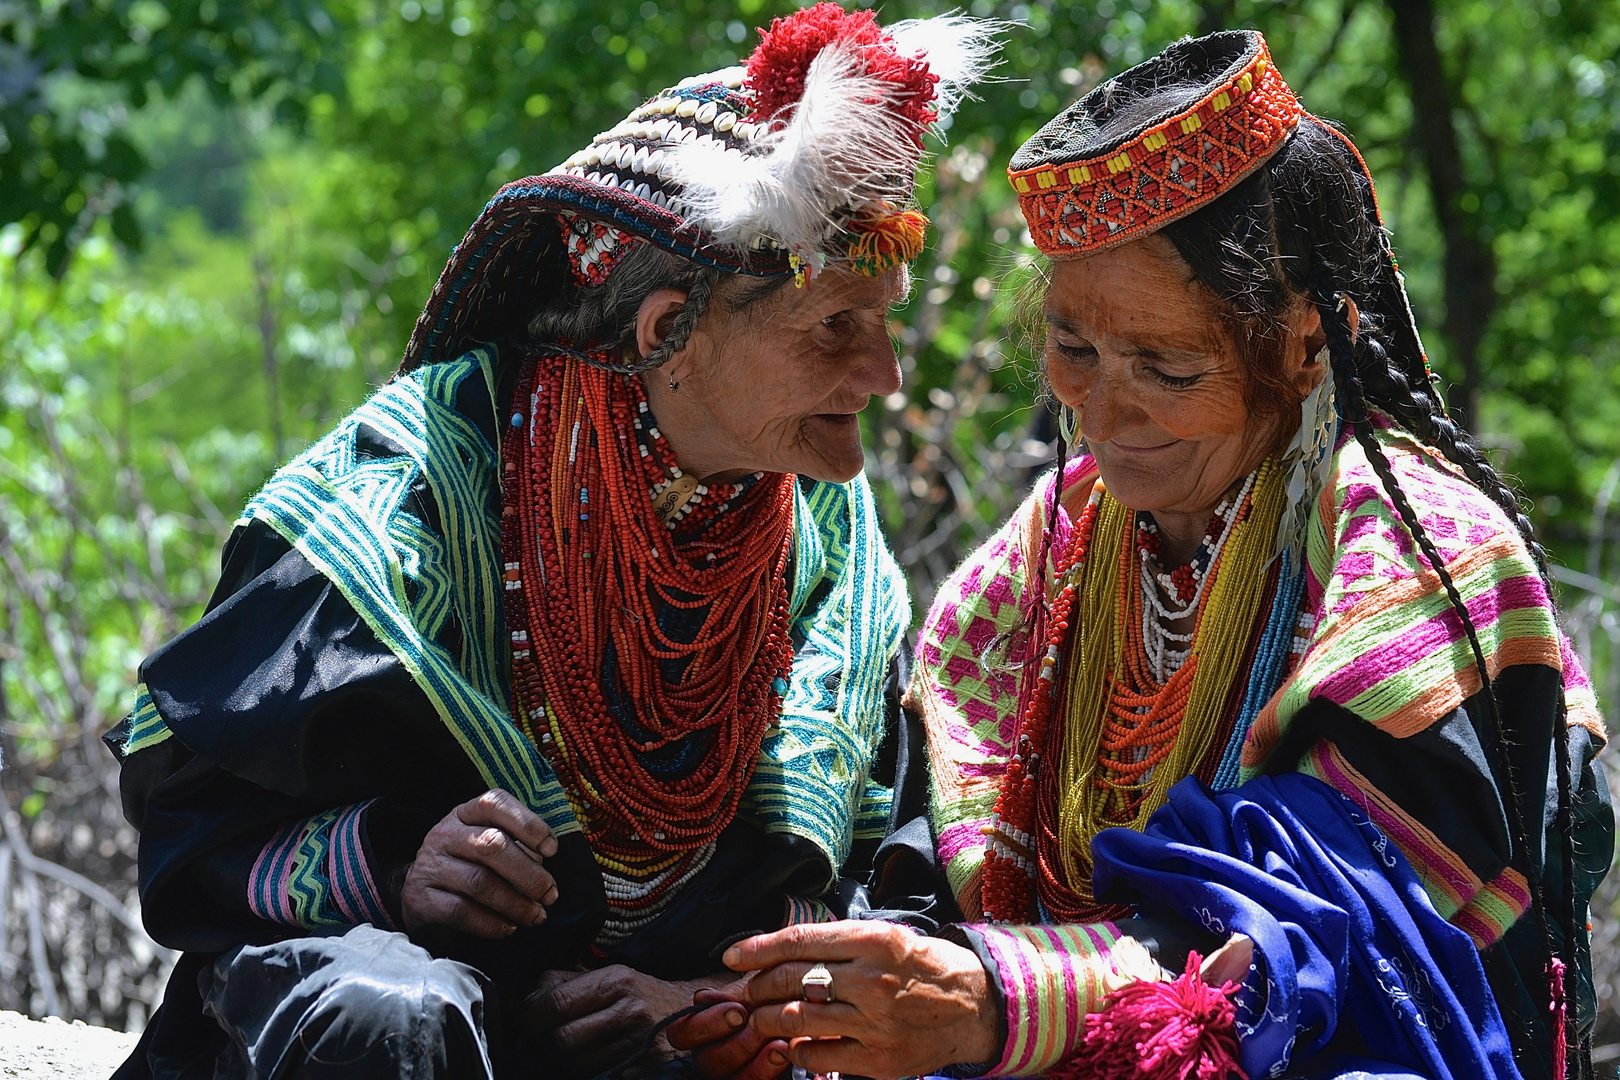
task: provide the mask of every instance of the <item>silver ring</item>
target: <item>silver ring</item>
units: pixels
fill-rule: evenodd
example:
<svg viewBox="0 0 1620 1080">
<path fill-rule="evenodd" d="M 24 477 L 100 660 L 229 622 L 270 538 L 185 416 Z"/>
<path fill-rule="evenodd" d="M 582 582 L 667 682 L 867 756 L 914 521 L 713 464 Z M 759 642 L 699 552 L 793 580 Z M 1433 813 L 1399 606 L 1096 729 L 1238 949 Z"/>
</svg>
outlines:
<svg viewBox="0 0 1620 1080">
<path fill-rule="evenodd" d="M 833 978 L 831 973 L 824 963 L 816 963 L 801 978 L 801 991 L 803 1000 L 816 1003 L 830 1003 L 835 1001 Z"/>
</svg>

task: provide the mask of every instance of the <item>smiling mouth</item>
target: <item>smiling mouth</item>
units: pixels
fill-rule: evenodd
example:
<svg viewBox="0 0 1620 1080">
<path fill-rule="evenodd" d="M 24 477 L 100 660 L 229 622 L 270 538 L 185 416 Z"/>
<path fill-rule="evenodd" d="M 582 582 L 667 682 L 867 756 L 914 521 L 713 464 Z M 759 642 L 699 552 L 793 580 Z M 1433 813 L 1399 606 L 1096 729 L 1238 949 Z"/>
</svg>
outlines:
<svg viewBox="0 0 1620 1080">
<path fill-rule="evenodd" d="M 1183 440 L 1172 440 L 1163 444 L 1141 447 L 1112 442 L 1108 444 L 1112 449 L 1127 455 L 1147 455 L 1157 453 L 1179 444 Z"/>
</svg>

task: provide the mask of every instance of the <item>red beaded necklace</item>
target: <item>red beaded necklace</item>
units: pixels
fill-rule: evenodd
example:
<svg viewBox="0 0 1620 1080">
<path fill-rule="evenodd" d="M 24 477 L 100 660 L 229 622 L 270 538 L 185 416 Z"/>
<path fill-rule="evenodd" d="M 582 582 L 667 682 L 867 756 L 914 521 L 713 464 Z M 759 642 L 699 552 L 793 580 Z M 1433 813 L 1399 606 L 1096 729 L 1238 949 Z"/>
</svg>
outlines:
<svg viewBox="0 0 1620 1080">
<path fill-rule="evenodd" d="M 1054 568 L 1060 587 L 1047 615 L 1046 646 L 1026 707 L 1016 747 L 996 800 L 990 825 L 981 897 L 984 918 L 998 922 L 1021 922 L 1037 917 L 1036 895 L 1052 919 L 1065 924 L 1124 917 L 1127 908 L 1097 903 L 1088 891 L 1071 884 L 1060 864 L 1061 839 L 1057 834 L 1059 769 L 1040 765 L 1060 744 L 1063 721 L 1057 714 L 1065 649 L 1105 490 L 1099 478 Z M 1124 632 L 1123 670 L 1107 672 L 1094 781 L 1110 793 L 1111 823 L 1128 824 L 1144 793 L 1143 778 L 1169 755 L 1179 736 L 1199 664 L 1195 654 L 1161 682 L 1149 668 L 1144 639 L 1144 585 L 1134 572 L 1142 554 L 1157 556 L 1157 534 L 1140 528 L 1121 550 L 1115 623 Z M 1159 579 L 1184 602 L 1195 602 L 1198 621 L 1202 619 L 1203 579 L 1221 563 L 1221 546 L 1210 538 L 1225 535 L 1246 516 L 1248 481 L 1242 492 L 1213 519 L 1194 562 Z"/>
<path fill-rule="evenodd" d="M 525 363 L 514 388 L 512 417 L 503 442 L 503 551 L 515 714 L 561 778 L 598 857 L 639 867 L 660 852 L 687 852 L 714 840 L 731 821 L 753 771 L 765 732 L 778 713 L 791 664 L 786 571 L 792 550 L 793 476 L 769 473 L 733 495 L 735 512 L 707 514 L 702 535 L 683 544 L 654 514 L 650 491 L 669 480 L 674 460 L 662 438 L 637 439 L 638 420 L 646 427 L 644 390 L 637 378 L 601 370 L 570 357 L 545 357 Z M 655 773 L 649 754 L 680 755 L 685 739 L 698 759 L 675 769 L 664 759 Z M 670 616 L 702 621 L 688 642 L 664 630 Z M 603 679 L 613 680 L 614 699 L 635 710 L 630 726 L 614 717 Z"/>
</svg>

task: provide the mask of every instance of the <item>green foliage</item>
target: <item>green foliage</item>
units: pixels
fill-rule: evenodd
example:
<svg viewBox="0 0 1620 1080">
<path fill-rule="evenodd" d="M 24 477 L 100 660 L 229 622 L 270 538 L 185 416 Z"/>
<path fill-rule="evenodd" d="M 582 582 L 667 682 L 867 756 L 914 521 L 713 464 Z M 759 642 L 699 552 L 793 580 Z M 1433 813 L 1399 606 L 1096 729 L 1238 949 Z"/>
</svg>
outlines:
<svg viewBox="0 0 1620 1080">
<path fill-rule="evenodd" d="M 71 252 L 98 218 L 108 217 L 115 236 L 130 246 L 139 245 L 140 229 L 128 197 L 128 186 L 146 174 L 148 163 L 123 128 L 129 110 L 143 108 L 153 96 L 172 97 L 194 82 L 220 103 L 273 99 L 285 120 L 298 121 L 307 95 L 341 93 L 345 81 L 340 46 L 346 38 L 340 19 L 348 13 L 314 0 L 14 0 L 0 5 L 0 223 L 21 223 L 24 248 L 43 243 L 50 273 L 61 275 Z"/>
<path fill-rule="evenodd" d="M 745 57 L 757 26 L 795 6 L 781 0 L 0 0 L 0 714 L 8 798 L 38 823 L 67 818 L 78 775 L 102 783 L 109 763 L 93 738 L 126 709 L 138 659 L 200 614 L 234 515 L 259 480 L 387 378 L 451 248 L 500 184 L 549 169 L 658 88 Z M 1082 92 L 1179 36 L 1229 25 L 1258 26 L 1309 109 L 1347 125 L 1371 165 L 1437 371 L 1455 385 L 1467 374 L 1445 327 L 1447 244 L 1413 122 L 1422 106 L 1402 77 L 1392 12 L 1416 0 L 1091 0 L 1086 4 L 968 0 L 970 13 L 1013 21 L 1000 77 L 958 113 L 918 194 L 936 225 L 894 329 L 908 385 L 864 415 L 878 499 L 922 610 L 939 578 L 1018 501 L 1049 454 L 1032 363 L 1014 324 L 1010 278 L 1030 249 L 1003 167 L 1020 142 Z M 1620 531 L 1609 508 L 1620 482 L 1620 333 L 1620 0 L 1435 0 L 1435 32 L 1464 174 L 1456 208 L 1478 230 L 1495 262 L 1494 309 L 1476 357 L 1483 404 L 1474 421 L 1502 469 L 1518 476 L 1556 555 L 1591 576 L 1568 606 L 1578 643 L 1599 662 L 1599 686 L 1620 694 L 1620 591 L 1613 588 Z M 961 0 L 892 0 L 884 20 L 940 13 Z M 32 1006 L 0 984 L 0 1007 Z"/>
</svg>

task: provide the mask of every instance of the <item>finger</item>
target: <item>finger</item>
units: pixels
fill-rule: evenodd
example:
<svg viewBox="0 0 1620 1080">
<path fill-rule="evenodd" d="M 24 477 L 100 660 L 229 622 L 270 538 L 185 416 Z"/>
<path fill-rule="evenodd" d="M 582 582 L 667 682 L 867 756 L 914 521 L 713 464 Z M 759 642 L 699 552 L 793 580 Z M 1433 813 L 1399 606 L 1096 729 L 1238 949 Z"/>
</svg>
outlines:
<svg viewBox="0 0 1620 1080">
<path fill-rule="evenodd" d="M 743 940 L 727 949 L 722 960 L 732 970 L 755 971 L 788 961 L 807 960 L 812 962 L 845 961 L 871 956 L 887 957 L 893 950 L 893 934 L 906 932 L 890 925 L 861 920 L 814 924 L 797 924 L 772 933 Z"/>
<path fill-rule="evenodd" d="M 434 887 L 456 893 L 489 909 L 516 925 L 533 925 L 545 919 L 545 909 L 540 903 L 518 891 L 497 873 L 481 864 L 446 855 L 429 869 L 427 880 Z"/>
<path fill-rule="evenodd" d="M 694 994 L 693 1003 L 697 1005 L 712 1005 L 724 1002 L 743 1002 L 747 983 L 740 980 L 723 987 L 698 989 Z"/>
<path fill-rule="evenodd" d="M 850 1004 L 839 1002 L 822 1004 L 799 1001 L 791 1001 L 784 1004 L 765 1005 L 751 1010 L 749 1021 L 751 1028 L 762 1036 L 775 1039 L 818 1038 L 858 1035 L 864 1033 L 867 1026 L 860 1011 Z"/>
<path fill-rule="evenodd" d="M 423 921 L 432 925 L 450 927 L 480 938 L 495 939 L 506 937 L 515 931 L 516 924 L 473 902 L 460 895 L 431 886 L 422 889 L 418 896 L 418 907 Z"/>
<path fill-rule="evenodd" d="M 1253 959 L 1254 947 L 1252 939 L 1242 934 L 1234 934 L 1226 943 L 1205 959 L 1200 966 L 1200 976 L 1205 983 L 1212 986 L 1221 986 L 1229 982 L 1241 982 L 1247 975 Z"/>
<path fill-rule="evenodd" d="M 856 1075 L 881 1075 L 884 1071 L 871 1061 L 872 1054 L 865 1046 L 856 1040 L 845 1038 L 832 1039 L 808 1039 L 791 1044 L 788 1055 L 793 1064 L 812 1074 L 845 1073 Z"/>
<path fill-rule="evenodd" d="M 745 1029 L 748 1011 L 735 1002 L 723 1001 L 696 1013 L 681 1018 L 669 1025 L 664 1034 L 673 1047 L 680 1050 L 691 1050 L 727 1039 Z M 758 1050 L 755 1045 L 742 1060 L 745 1060 Z"/>
<path fill-rule="evenodd" d="M 617 1004 L 627 993 L 623 980 L 626 968 L 615 966 L 584 973 L 535 997 L 532 1002 L 531 1019 L 541 1027 L 554 1027 L 605 1010 Z"/>
<path fill-rule="evenodd" d="M 532 1003 L 536 999 L 548 993 L 557 987 L 567 983 L 580 976 L 584 972 L 572 972 L 553 969 L 543 972 L 537 981 L 535 987 L 528 996 L 527 1000 Z"/>
<path fill-rule="evenodd" d="M 743 1000 L 751 1007 L 804 999 L 802 977 L 816 965 L 809 961 L 791 961 L 757 972 L 744 991 Z M 856 979 L 853 966 L 845 963 L 833 963 L 825 965 L 833 977 L 834 994 L 851 1001 Z"/>
<path fill-rule="evenodd" d="M 703 1076 L 724 1077 L 728 1080 L 774 1080 L 784 1072 L 790 1064 L 788 1056 L 789 1045 L 783 1040 L 761 1040 L 758 1035 L 748 1031 L 722 1043 L 699 1049 L 693 1053 L 693 1063 Z M 751 1056 L 745 1056 L 740 1052 L 746 1047 L 755 1047 Z"/>
<path fill-rule="evenodd" d="M 614 1064 L 641 1046 L 646 1034 L 641 1025 L 634 1022 L 634 1011 L 624 1003 L 616 1003 L 608 1008 L 594 1011 L 570 1020 L 556 1029 L 554 1039 L 561 1049 L 584 1064 L 587 1058 L 594 1062 L 600 1056 L 602 1066 Z"/>
<path fill-rule="evenodd" d="M 555 900 L 556 887 L 553 877 L 544 867 L 541 859 L 504 829 L 492 826 L 461 829 L 445 848 L 446 854 L 488 867 L 526 897 L 542 903 Z"/>
<path fill-rule="evenodd" d="M 535 852 L 547 857 L 554 856 L 558 849 L 558 843 L 549 825 L 514 796 L 502 789 L 492 789 L 477 798 L 461 805 L 457 810 L 458 817 L 469 826 L 493 826 L 507 831 Z"/>
</svg>

